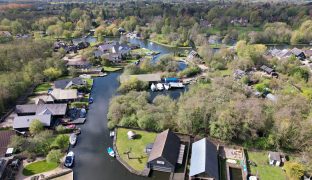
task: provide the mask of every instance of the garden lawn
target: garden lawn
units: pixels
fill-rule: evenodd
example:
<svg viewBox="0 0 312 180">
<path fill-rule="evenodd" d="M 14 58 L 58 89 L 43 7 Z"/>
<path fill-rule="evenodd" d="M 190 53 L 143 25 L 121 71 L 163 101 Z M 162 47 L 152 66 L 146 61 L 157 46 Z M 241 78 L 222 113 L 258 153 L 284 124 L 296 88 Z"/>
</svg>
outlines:
<svg viewBox="0 0 312 180">
<path fill-rule="evenodd" d="M 113 72 L 118 71 L 122 69 L 122 67 L 118 66 L 104 66 L 104 71 L 109 72 Z"/>
<path fill-rule="evenodd" d="M 154 53 L 153 51 L 145 48 L 139 48 L 141 49 L 136 49 L 132 50 L 132 53 L 139 54 L 142 56 L 150 55 Z"/>
<path fill-rule="evenodd" d="M 45 172 L 55 169 L 58 167 L 58 163 L 49 163 L 44 160 L 43 161 L 39 161 L 26 165 L 26 166 L 23 170 L 23 175 L 28 176 Z"/>
<path fill-rule="evenodd" d="M 252 174 L 254 175 L 258 174 L 259 178 L 265 180 L 285 180 L 286 178 L 286 176 L 282 169 L 282 167 L 270 166 L 268 160 L 268 153 L 267 151 L 255 152 L 249 151 L 248 153 L 248 157 L 251 161 L 255 162 L 257 166 L 255 167 L 250 165 L 250 169 Z"/>
<path fill-rule="evenodd" d="M 148 132 L 139 130 L 132 130 L 139 136 L 135 139 L 131 140 L 128 139 L 127 132 L 131 129 L 119 128 L 118 128 L 117 132 L 116 145 L 118 153 L 121 159 L 122 159 L 130 166 L 134 169 L 138 171 L 142 171 L 145 167 L 148 159 L 148 155 L 144 152 L 145 150 L 146 145 L 153 143 L 155 139 L 157 134 L 155 133 Z M 129 151 L 130 148 L 132 150 L 131 151 L 129 155 L 132 159 L 128 159 L 127 155 L 123 153 Z"/>
<path fill-rule="evenodd" d="M 39 92 L 48 91 L 48 89 L 52 87 L 50 83 L 44 83 L 39 85 L 35 88 L 34 92 Z"/>
</svg>

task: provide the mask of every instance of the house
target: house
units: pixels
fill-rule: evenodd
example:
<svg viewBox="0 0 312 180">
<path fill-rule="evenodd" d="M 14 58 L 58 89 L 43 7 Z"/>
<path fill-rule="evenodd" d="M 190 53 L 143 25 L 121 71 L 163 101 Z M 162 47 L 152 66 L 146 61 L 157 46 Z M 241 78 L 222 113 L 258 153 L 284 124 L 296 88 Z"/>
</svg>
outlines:
<svg viewBox="0 0 312 180">
<path fill-rule="evenodd" d="M 218 154 L 218 150 L 215 144 L 205 138 L 202 139 L 198 141 L 197 141 L 192 144 L 192 151 L 190 167 L 190 171 L 189 173 L 190 179 L 204 179 L 219 180 L 219 165 Z"/>
<path fill-rule="evenodd" d="M 67 104 L 44 104 L 38 103 L 40 104 L 34 104 L 18 105 L 16 106 L 15 111 L 16 112 L 18 116 L 22 116 L 37 115 L 51 115 L 54 117 L 62 117 L 66 115 L 67 109 Z"/>
<path fill-rule="evenodd" d="M 60 89 L 65 89 L 69 88 L 73 86 L 84 86 L 86 83 L 86 81 L 78 77 L 75 78 L 67 79 L 66 79 L 55 81 L 54 84 L 55 88 Z"/>
<path fill-rule="evenodd" d="M 199 55 L 196 51 L 192 50 L 191 50 L 189 54 L 186 59 L 186 60 L 190 62 L 194 62 L 198 61 L 201 62 L 200 56 Z"/>
<path fill-rule="evenodd" d="M 8 146 L 10 142 L 12 136 L 15 135 L 15 131 L 9 130 L 3 130 L 1 131 L 0 132 L 0 157 L 4 157 L 8 148 Z"/>
<path fill-rule="evenodd" d="M 140 81 L 148 82 L 149 83 L 153 83 L 160 82 L 161 80 L 161 75 L 159 74 L 139 74 L 137 75 L 121 75 L 120 78 L 120 82 L 123 83 L 128 81 L 133 78 L 135 78 L 139 80 Z"/>
<path fill-rule="evenodd" d="M 247 74 L 246 73 L 246 72 L 239 69 L 238 69 L 234 71 L 234 78 L 236 79 L 240 79 Z"/>
<path fill-rule="evenodd" d="M 268 159 L 269 157 L 269 164 L 273 166 L 281 166 L 283 162 L 284 163 L 286 161 L 285 157 L 282 153 L 278 152 L 269 152 Z"/>
<path fill-rule="evenodd" d="M 157 136 L 154 143 L 147 162 L 147 167 L 153 170 L 161 171 L 166 172 L 174 172 L 176 165 L 177 161 L 178 162 L 180 146 L 180 141 L 179 137 L 168 129 L 157 135 Z"/>
<path fill-rule="evenodd" d="M 263 65 L 260 67 L 260 71 L 261 70 L 266 73 L 272 76 L 274 76 L 278 77 L 278 75 L 275 71 L 275 70 L 265 65 Z"/>
<path fill-rule="evenodd" d="M 31 116 L 16 116 L 13 121 L 13 129 L 21 131 L 23 131 L 27 130 L 30 126 L 30 125 L 34 120 L 38 120 L 42 123 L 44 127 L 50 127 L 51 125 L 51 115 L 35 115 Z"/>
<path fill-rule="evenodd" d="M 292 54 L 296 56 L 295 57 L 299 59 L 299 60 L 303 60 L 306 59 L 306 55 L 305 55 L 304 51 L 301 50 L 297 48 L 295 48 L 291 50 Z"/>
<path fill-rule="evenodd" d="M 292 52 L 290 50 L 286 49 L 281 50 L 277 49 L 274 49 L 270 51 L 270 54 L 274 57 L 278 58 L 279 60 L 283 59 L 288 58 L 292 55 Z"/>
<path fill-rule="evenodd" d="M 306 58 L 310 58 L 311 60 L 312 56 L 312 49 L 307 49 L 309 50 L 305 50 L 304 53 L 306 57 Z"/>
<path fill-rule="evenodd" d="M 77 89 L 69 89 L 65 90 L 61 89 L 53 89 L 51 93 L 49 95 L 45 100 L 45 102 L 50 103 L 55 103 L 70 102 L 74 101 L 78 99 L 78 94 Z"/>
</svg>

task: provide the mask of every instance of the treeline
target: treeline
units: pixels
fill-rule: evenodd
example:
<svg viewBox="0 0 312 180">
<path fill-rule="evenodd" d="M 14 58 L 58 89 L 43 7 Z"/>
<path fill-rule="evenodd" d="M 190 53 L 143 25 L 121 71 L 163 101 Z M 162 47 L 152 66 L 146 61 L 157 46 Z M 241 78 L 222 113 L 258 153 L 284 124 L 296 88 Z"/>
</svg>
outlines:
<svg viewBox="0 0 312 180">
<path fill-rule="evenodd" d="M 61 75 L 66 72 L 66 67 L 64 63 L 60 60 L 60 56 L 56 54 L 52 55 L 52 44 L 48 42 L 40 41 L 24 40 L 15 41 L 10 44 L 6 44 L 0 45 L 0 89 L 1 87 L 0 96 L 0 110 L 1 114 L 11 105 L 15 103 L 16 99 L 20 96 L 32 85 L 42 82 L 45 78 L 58 77 L 54 74 Z"/>
</svg>

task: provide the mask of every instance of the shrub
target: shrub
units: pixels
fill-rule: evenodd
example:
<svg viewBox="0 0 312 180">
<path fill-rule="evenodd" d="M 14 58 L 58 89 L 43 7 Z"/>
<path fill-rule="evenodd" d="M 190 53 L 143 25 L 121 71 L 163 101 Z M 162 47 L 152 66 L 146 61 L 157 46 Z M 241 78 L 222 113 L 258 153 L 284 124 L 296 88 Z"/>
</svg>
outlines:
<svg viewBox="0 0 312 180">
<path fill-rule="evenodd" d="M 284 166 L 284 167 L 286 171 L 287 176 L 292 180 L 297 180 L 301 178 L 304 174 L 304 169 L 303 165 L 296 162 L 286 162 Z"/>
<path fill-rule="evenodd" d="M 37 120 L 33 120 L 35 121 L 32 121 L 29 127 L 29 130 L 31 134 L 37 134 L 44 130 L 44 127 L 41 121 Z"/>
<path fill-rule="evenodd" d="M 63 155 L 60 150 L 51 150 L 47 156 L 46 158 L 47 162 L 52 163 L 59 163 L 61 158 Z"/>
<path fill-rule="evenodd" d="M 56 148 L 60 148 L 58 149 L 65 150 L 67 147 L 68 149 L 69 141 L 69 137 L 66 135 L 61 134 L 63 135 L 58 135 L 55 139 L 51 145 L 51 147 Z"/>
<path fill-rule="evenodd" d="M 119 92 L 122 93 L 126 93 L 132 90 L 134 90 L 139 91 L 144 90 L 148 88 L 148 83 L 146 82 L 141 81 L 136 78 L 131 78 L 129 81 L 122 83 L 118 89 Z"/>
</svg>

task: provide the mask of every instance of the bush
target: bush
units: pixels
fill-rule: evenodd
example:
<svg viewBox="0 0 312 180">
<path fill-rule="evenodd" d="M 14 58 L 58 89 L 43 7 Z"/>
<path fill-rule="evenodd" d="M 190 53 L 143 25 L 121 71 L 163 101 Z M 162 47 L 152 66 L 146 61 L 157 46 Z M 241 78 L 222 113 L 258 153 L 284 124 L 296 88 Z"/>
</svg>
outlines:
<svg viewBox="0 0 312 180">
<path fill-rule="evenodd" d="M 304 174 L 304 169 L 303 165 L 296 162 L 286 162 L 284 166 L 284 168 L 286 171 L 287 176 L 292 180 L 297 180 L 301 178 Z"/>
<path fill-rule="evenodd" d="M 148 83 L 146 82 L 141 81 L 136 78 L 131 78 L 129 81 L 122 83 L 118 89 L 118 92 L 122 93 L 126 93 L 132 90 L 140 91 L 145 90 L 148 88 Z"/>
<path fill-rule="evenodd" d="M 62 150 L 66 150 L 64 149 L 68 148 L 69 144 L 69 137 L 66 135 L 65 135 L 61 134 L 63 135 L 58 135 L 55 139 L 51 145 L 52 148 L 57 148 Z"/>
<path fill-rule="evenodd" d="M 56 132 L 60 134 L 69 133 L 73 130 L 65 128 L 63 125 L 58 125 L 56 128 Z"/>
<path fill-rule="evenodd" d="M 179 75 L 181 77 L 191 77 L 196 75 L 201 72 L 201 69 L 197 66 L 193 66 L 189 67 L 180 72 Z"/>
<path fill-rule="evenodd" d="M 33 120 L 35 121 L 32 121 L 29 127 L 29 130 L 31 134 L 37 134 L 44 130 L 44 127 L 41 121 L 37 120 Z"/>
<path fill-rule="evenodd" d="M 46 158 L 47 162 L 52 163 L 60 163 L 60 160 L 63 155 L 60 150 L 51 150 L 47 156 Z"/>
</svg>

